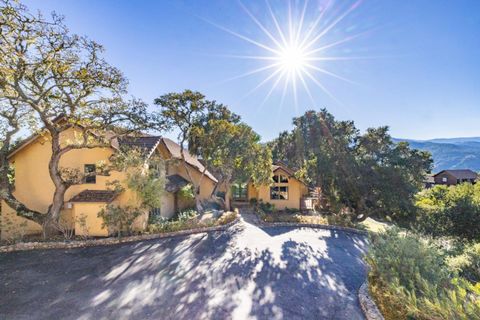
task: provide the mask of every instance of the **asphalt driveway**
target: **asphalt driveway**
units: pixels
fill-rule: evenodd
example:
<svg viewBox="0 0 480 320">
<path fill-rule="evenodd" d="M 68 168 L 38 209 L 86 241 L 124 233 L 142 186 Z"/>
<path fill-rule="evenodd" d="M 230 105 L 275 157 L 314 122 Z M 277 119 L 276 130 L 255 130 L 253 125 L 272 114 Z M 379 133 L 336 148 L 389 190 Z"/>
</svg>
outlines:
<svg viewBox="0 0 480 320">
<path fill-rule="evenodd" d="M 79 249 L 34 251 L 0 254 L 0 319 L 364 319 L 356 296 L 358 289 L 366 277 L 366 268 L 361 258 L 366 247 L 365 238 L 338 231 L 285 228 L 260 228 L 243 221 L 227 231 L 103 247 L 92 247 Z"/>
</svg>

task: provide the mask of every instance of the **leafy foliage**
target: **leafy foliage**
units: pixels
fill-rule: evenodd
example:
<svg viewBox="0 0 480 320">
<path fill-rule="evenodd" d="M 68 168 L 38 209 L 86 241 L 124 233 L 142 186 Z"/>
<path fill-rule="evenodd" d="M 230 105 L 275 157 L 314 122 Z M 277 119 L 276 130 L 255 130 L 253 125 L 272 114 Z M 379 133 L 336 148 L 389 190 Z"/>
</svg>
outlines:
<svg viewBox="0 0 480 320">
<path fill-rule="evenodd" d="M 51 231 L 54 223 L 58 221 L 64 202 L 65 193 L 72 185 L 81 183 L 78 172 L 71 168 L 64 168 L 60 166 L 62 156 L 75 149 L 102 147 L 109 147 L 113 139 L 119 136 L 144 127 L 148 116 L 146 105 L 139 100 L 125 101 L 124 97 L 127 81 L 119 70 L 111 65 L 102 57 L 103 47 L 99 44 L 86 38 L 70 33 L 61 16 L 54 14 L 49 19 L 39 14 L 31 14 L 26 7 L 16 1 L 0 0 L 0 33 L 1 37 L 0 54 L 0 128 L 6 128 L 6 134 L 1 135 L 0 167 L 1 197 L 20 215 L 44 226 L 44 236 Z M 54 187 L 51 203 L 46 214 L 28 208 L 15 198 L 8 183 L 8 155 L 12 149 L 12 136 L 22 128 L 41 134 L 53 145 L 48 167 Z M 61 138 L 62 132 L 72 127 L 77 129 L 74 138 L 67 140 Z M 106 130 L 109 134 L 97 134 Z"/>
<path fill-rule="evenodd" d="M 102 226 L 108 228 L 109 233 L 117 233 L 119 238 L 122 234 L 122 233 L 131 234 L 132 230 L 132 225 L 136 218 L 141 215 L 143 211 L 137 207 L 131 206 L 119 206 L 110 204 L 105 208 L 98 213 L 98 217 L 102 218 L 103 222 Z"/>
<path fill-rule="evenodd" d="M 449 257 L 447 260 L 447 264 L 452 271 L 457 272 L 463 277 L 474 283 L 480 283 L 480 243 L 468 244 L 459 255 Z"/>
<path fill-rule="evenodd" d="M 415 227 L 425 233 L 435 236 L 452 236 L 464 239 L 475 240 L 480 240 L 480 184 L 473 185 L 468 183 L 455 186 L 449 186 L 438 185 L 419 193 L 416 198 L 416 204 L 419 209 Z"/>
<path fill-rule="evenodd" d="M 324 108 L 321 112 L 308 111 L 302 116 L 293 120 L 294 128 L 291 132 L 284 132 L 276 139 L 270 143 L 274 160 L 284 162 L 296 170 L 296 175 L 311 185 L 321 187 L 323 195 L 327 197 L 332 208 L 336 211 L 341 211 L 344 207 L 358 218 L 365 218 L 370 215 L 382 218 L 389 217 L 398 221 L 408 219 L 413 211 L 413 197 L 420 188 L 425 174 L 431 169 L 431 159 L 428 153 L 410 149 L 407 143 L 394 144 L 388 132 L 388 127 L 371 128 L 361 135 L 352 121 L 338 121 Z"/>
<path fill-rule="evenodd" d="M 480 284 L 475 285 L 460 277 L 449 269 L 443 253 L 434 245 L 415 235 L 402 235 L 394 228 L 385 233 L 374 236 L 371 240 L 371 245 L 366 259 L 371 268 L 369 276 L 370 290 L 386 319 L 480 319 Z"/>
<path fill-rule="evenodd" d="M 213 172 L 228 189 L 232 181 L 245 181 L 250 179 L 255 183 L 262 183 L 269 181 L 271 173 L 271 157 L 270 150 L 260 144 L 260 137 L 247 125 L 240 122 L 240 117 L 229 110 L 225 105 L 205 99 L 203 94 L 189 90 L 179 93 L 171 93 L 163 95 L 155 100 L 155 104 L 159 107 L 155 117 L 156 128 L 175 128 L 179 131 L 178 140 L 181 147 L 181 152 L 183 159 L 187 141 L 190 152 L 201 157 L 205 162 L 207 168 Z M 191 180 L 194 185 L 195 195 L 198 195 L 199 183 Z M 226 198 L 227 204 L 229 199 L 227 194 Z"/>
<path fill-rule="evenodd" d="M 214 226 L 217 225 L 224 225 L 235 220 L 238 214 L 234 212 L 226 212 L 216 220 L 207 222 L 199 220 L 197 211 L 189 209 L 185 211 L 180 212 L 175 218 L 169 219 L 163 217 L 159 217 L 154 221 L 150 221 L 148 228 L 149 232 L 154 233 L 173 232 L 183 230 L 194 229 Z"/>
</svg>

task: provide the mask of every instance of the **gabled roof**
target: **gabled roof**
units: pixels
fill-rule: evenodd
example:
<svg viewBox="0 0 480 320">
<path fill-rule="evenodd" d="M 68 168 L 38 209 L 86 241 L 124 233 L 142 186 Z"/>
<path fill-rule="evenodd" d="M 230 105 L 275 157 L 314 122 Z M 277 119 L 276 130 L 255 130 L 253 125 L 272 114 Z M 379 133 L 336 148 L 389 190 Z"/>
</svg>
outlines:
<svg viewBox="0 0 480 320">
<path fill-rule="evenodd" d="M 280 169 L 281 169 L 287 173 L 291 176 L 294 176 L 294 170 L 291 169 L 287 167 L 284 163 L 278 162 L 272 165 L 272 172 L 274 172 Z"/>
<path fill-rule="evenodd" d="M 192 155 L 186 150 L 184 150 L 184 154 L 186 162 L 197 169 L 201 172 L 205 171 L 205 175 L 213 181 L 218 183 L 218 181 L 209 171 L 205 169 L 205 167 L 199 160 L 196 156 Z M 162 143 L 163 143 L 169 152 L 172 157 L 176 159 L 181 159 L 181 148 L 178 144 L 171 140 L 167 138 L 161 138 Z"/>
<path fill-rule="evenodd" d="M 290 177 L 292 177 L 302 183 L 306 185 L 308 185 L 303 181 L 295 176 L 295 171 L 292 169 L 288 167 L 283 163 L 282 162 L 278 162 L 272 165 L 272 172 L 274 173 L 278 170 L 282 170 L 288 174 L 290 179 Z"/>
<path fill-rule="evenodd" d="M 453 176 L 458 179 L 477 179 L 478 176 L 477 173 L 469 169 L 454 169 L 450 170 L 443 170 L 433 176 L 436 176 L 442 173 L 447 173 Z"/>
<path fill-rule="evenodd" d="M 118 145 L 120 148 L 125 147 L 136 147 L 142 149 L 145 153 L 147 158 L 150 157 L 160 142 L 162 138 L 159 136 L 128 136 L 124 137 L 118 137 Z"/>
<path fill-rule="evenodd" d="M 181 149 L 179 145 L 170 139 L 159 136 L 131 136 L 120 137 L 112 142 L 112 147 L 116 149 L 119 147 L 125 146 L 138 147 L 145 150 L 147 157 L 151 155 L 159 143 L 163 143 L 173 159 L 181 159 Z M 184 151 L 186 162 L 197 169 L 201 172 L 205 171 L 205 166 L 200 162 L 196 156 L 192 155 L 186 150 Z M 10 157 L 37 139 L 41 134 L 33 134 L 33 135 L 24 140 L 8 155 Z M 218 182 L 214 175 L 207 170 L 206 169 L 205 175 L 214 182 Z"/>
<path fill-rule="evenodd" d="M 118 194 L 117 192 L 110 190 L 88 190 L 88 189 L 83 191 L 71 198 L 69 202 L 102 202 L 109 203 L 115 199 Z"/>
</svg>

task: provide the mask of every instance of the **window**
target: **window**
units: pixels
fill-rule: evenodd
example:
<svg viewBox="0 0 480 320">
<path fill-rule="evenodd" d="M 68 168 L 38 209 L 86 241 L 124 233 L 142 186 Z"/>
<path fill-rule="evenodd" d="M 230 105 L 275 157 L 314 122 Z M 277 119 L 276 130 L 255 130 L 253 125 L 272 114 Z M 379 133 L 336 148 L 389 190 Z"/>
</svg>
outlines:
<svg viewBox="0 0 480 320">
<path fill-rule="evenodd" d="M 84 180 L 86 184 L 95 184 L 96 182 L 96 174 L 95 176 L 96 170 L 96 165 L 94 164 L 85 164 L 84 167 L 84 172 L 85 176 Z"/>
<path fill-rule="evenodd" d="M 447 177 L 442 177 L 442 182 L 447 182 L 448 181 Z"/>
<path fill-rule="evenodd" d="M 272 186 L 274 187 L 270 187 L 270 199 L 273 200 L 288 200 L 288 187 L 286 186 Z"/>
<path fill-rule="evenodd" d="M 245 183 L 236 183 L 238 184 L 233 184 L 231 188 L 232 196 L 233 199 L 246 199 L 247 197 L 247 184 Z"/>
<path fill-rule="evenodd" d="M 288 183 L 288 177 L 284 175 L 274 175 L 273 177 L 273 181 L 276 183 Z"/>
</svg>

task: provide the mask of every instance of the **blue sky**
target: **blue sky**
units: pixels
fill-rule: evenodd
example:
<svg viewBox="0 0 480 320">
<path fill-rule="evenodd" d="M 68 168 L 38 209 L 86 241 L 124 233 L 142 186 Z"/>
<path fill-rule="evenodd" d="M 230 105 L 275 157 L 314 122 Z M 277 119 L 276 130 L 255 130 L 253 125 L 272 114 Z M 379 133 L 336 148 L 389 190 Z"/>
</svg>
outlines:
<svg viewBox="0 0 480 320">
<path fill-rule="evenodd" d="M 270 61 L 233 58 L 228 56 L 263 56 L 270 53 L 261 47 L 222 30 L 220 26 L 271 48 L 274 43 L 249 16 L 248 11 L 277 39 L 278 34 L 265 1 L 242 1 L 246 11 L 238 1 L 214 0 L 191 1 L 103 0 L 23 0 L 32 9 L 47 13 L 55 11 L 64 15 L 72 32 L 87 36 L 105 46 L 108 61 L 122 70 L 130 82 L 129 93 L 150 103 L 159 95 L 188 88 L 201 91 L 208 97 L 228 105 L 259 133 L 264 140 L 272 139 L 281 131 L 291 128 L 292 117 L 300 115 L 306 110 L 325 107 L 339 119 L 353 120 L 361 130 L 374 126 L 389 125 L 393 136 L 416 139 L 426 139 L 440 137 L 480 136 L 480 0 L 430 1 L 365 0 L 359 3 L 352 1 L 333 1 L 312 34 L 318 34 L 354 5 L 355 7 L 310 48 L 320 47 L 352 37 L 354 39 L 321 51 L 317 57 L 342 57 L 343 60 L 315 61 L 317 67 L 350 81 L 346 81 L 311 69 L 313 77 L 329 91 L 329 95 L 307 76 L 305 82 L 311 93 L 311 98 L 297 78 L 297 100 L 296 104 L 291 81 L 283 98 L 283 80 L 266 99 L 278 76 L 273 77 L 255 91 L 250 91 L 277 69 L 270 69 L 237 79 L 230 79 L 267 65 Z M 302 35 L 311 26 L 329 0 L 310 0 L 306 9 Z M 288 0 L 269 0 L 282 31 L 288 29 Z M 292 24 L 298 25 L 304 1 L 291 0 Z"/>
</svg>

